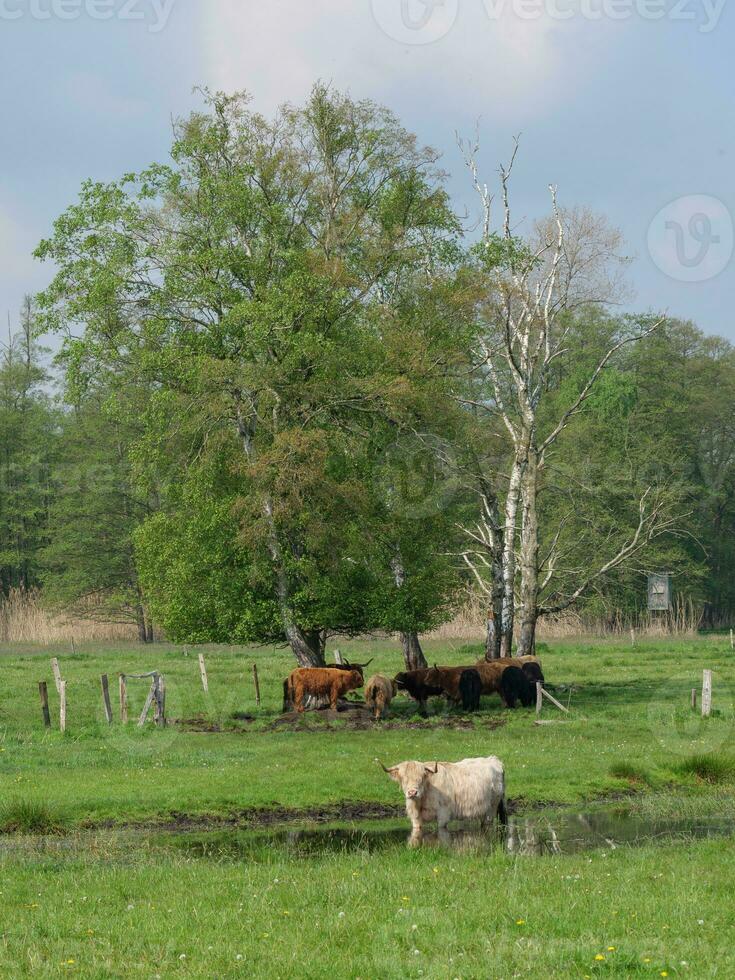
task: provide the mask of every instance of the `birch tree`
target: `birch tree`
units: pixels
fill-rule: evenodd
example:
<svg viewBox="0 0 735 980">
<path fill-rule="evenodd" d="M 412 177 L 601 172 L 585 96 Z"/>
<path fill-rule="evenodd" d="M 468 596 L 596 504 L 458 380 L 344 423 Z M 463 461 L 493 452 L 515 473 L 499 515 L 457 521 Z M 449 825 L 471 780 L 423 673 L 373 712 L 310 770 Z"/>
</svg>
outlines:
<svg viewBox="0 0 735 980">
<path fill-rule="evenodd" d="M 553 539 L 546 555 L 540 554 L 539 496 L 547 463 L 560 437 L 583 409 L 604 370 L 623 347 L 649 335 L 663 322 L 663 317 L 618 317 L 608 342 L 571 399 L 552 419 L 544 411 L 546 397 L 553 386 L 555 364 L 568 353 L 576 316 L 621 302 L 625 259 L 620 255 L 621 237 L 606 221 L 584 210 L 563 210 L 558 203 L 557 188 L 550 184 L 551 216 L 525 237 L 518 236 L 510 202 L 510 183 L 518 148 L 517 140 L 509 164 L 499 169 L 500 230 L 494 230 L 494 197 L 480 179 L 477 161 L 478 144 L 461 144 L 483 211 L 482 237 L 474 252 L 485 285 L 478 311 L 480 325 L 476 347 L 476 363 L 481 381 L 480 390 L 471 403 L 478 409 L 499 414 L 510 440 L 510 463 L 500 493 L 497 480 L 484 480 L 480 488 L 481 520 L 465 530 L 470 543 L 464 558 L 488 596 L 491 610 L 487 655 L 510 656 L 518 618 L 518 654 L 523 655 L 533 651 L 538 616 L 560 609 L 562 600 L 544 608 L 539 599 L 552 580 L 559 553 Z M 615 552 L 581 575 L 579 585 L 562 601 L 568 604 L 580 597 L 596 578 L 631 559 L 651 538 L 670 526 L 665 494 L 650 486 L 640 496 L 638 520 Z"/>
</svg>

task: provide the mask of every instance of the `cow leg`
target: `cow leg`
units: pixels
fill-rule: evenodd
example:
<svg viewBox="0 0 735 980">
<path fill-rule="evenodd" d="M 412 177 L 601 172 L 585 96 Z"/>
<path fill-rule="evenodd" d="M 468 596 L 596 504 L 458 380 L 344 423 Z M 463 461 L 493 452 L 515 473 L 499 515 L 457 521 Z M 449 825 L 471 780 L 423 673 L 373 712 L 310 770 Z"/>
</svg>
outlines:
<svg viewBox="0 0 735 980">
<path fill-rule="evenodd" d="M 439 832 L 445 830 L 451 818 L 451 814 L 449 810 L 445 809 L 439 809 L 437 812 L 437 825 Z"/>
</svg>

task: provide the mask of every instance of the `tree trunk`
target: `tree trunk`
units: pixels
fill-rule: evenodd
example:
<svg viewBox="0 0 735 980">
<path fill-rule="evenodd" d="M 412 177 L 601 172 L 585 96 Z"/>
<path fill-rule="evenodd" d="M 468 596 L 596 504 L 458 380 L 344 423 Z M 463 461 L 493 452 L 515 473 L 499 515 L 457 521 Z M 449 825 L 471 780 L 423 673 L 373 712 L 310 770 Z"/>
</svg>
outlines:
<svg viewBox="0 0 735 980">
<path fill-rule="evenodd" d="M 500 658 L 501 654 L 501 636 L 500 632 L 497 628 L 494 611 L 491 607 L 488 612 L 485 647 L 485 660 L 492 661 Z"/>
<path fill-rule="evenodd" d="M 401 642 L 406 669 L 410 671 L 428 667 L 427 662 L 423 652 L 417 632 L 409 630 L 400 632 Z M 392 559 L 391 568 L 396 586 L 399 590 L 404 587 L 406 579 L 406 573 L 400 554 Z"/>
<path fill-rule="evenodd" d="M 305 632 L 290 621 L 285 626 L 286 635 L 290 645 L 300 667 L 308 668 L 323 667 L 325 663 L 323 647 L 319 640 L 319 634 Z"/>
<path fill-rule="evenodd" d="M 523 507 L 520 561 L 521 571 L 519 615 L 521 621 L 518 642 L 518 656 L 532 655 L 535 648 L 535 634 L 538 617 L 539 577 L 539 535 L 537 505 L 539 456 L 533 446 L 529 452 L 528 464 L 524 475 L 522 491 Z"/>
<path fill-rule="evenodd" d="M 419 637 L 416 632 L 401 632 L 401 642 L 406 670 L 409 671 L 426 668 L 428 665 L 420 643 Z"/>
<path fill-rule="evenodd" d="M 501 657 L 511 657 L 514 631 L 515 601 L 515 582 L 516 562 L 515 553 L 517 516 L 522 483 L 526 466 L 525 458 L 516 456 L 512 470 L 506 500 L 503 557 L 502 623 L 500 641 Z"/>
<path fill-rule="evenodd" d="M 291 604 L 291 588 L 275 522 L 273 503 L 268 496 L 262 501 L 262 512 L 267 526 L 267 545 L 276 579 L 276 590 L 279 608 L 285 634 L 300 667 L 324 667 L 324 642 L 326 638 L 320 631 L 305 632 L 294 622 Z M 254 432 L 252 422 L 247 420 L 241 411 L 241 406 L 237 403 L 237 428 L 245 456 L 251 463 L 255 461 L 255 451 L 253 443 Z"/>
</svg>

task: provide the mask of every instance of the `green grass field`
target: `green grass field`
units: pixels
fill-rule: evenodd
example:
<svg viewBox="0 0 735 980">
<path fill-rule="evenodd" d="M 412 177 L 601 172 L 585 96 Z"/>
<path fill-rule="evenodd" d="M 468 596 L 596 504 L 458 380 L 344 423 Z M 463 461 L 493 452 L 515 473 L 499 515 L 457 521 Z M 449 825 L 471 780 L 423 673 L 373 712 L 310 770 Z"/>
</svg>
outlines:
<svg viewBox="0 0 735 980">
<path fill-rule="evenodd" d="M 414 705 L 400 698 L 390 723 L 364 732 L 338 723 L 315 731 L 273 728 L 281 706 L 281 681 L 292 665 L 285 651 L 206 648 L 210 694 L 202 692 L 196 653 L 169 646 L 56 650 L 0 648 L 0 976 L 160 977 L 460 977 L 735 976 L 735 953 L 729 941 L 729 898 L 735 875 L 735 849 L 730 839 L 662 841 L 658 844 L 540 858 L 432 846 L 410 852 L 400 841 L 384 848 L 301 854 L 256 837 L 246 849 L 176 847 L 177 836 L 156 831 L 191 823 L 202 834 L 258 823 L 261 810 L 280 808 L 282 818 L 349 804 L 354 818 L 362 804 L 401 804 L 397 789 L 374 764 L 412 758 L 456 760 L 468 756 L 497 753 L 506 764 L 509 794 L 519 814 L 545 806 L 624 798 L 642 815 L 705 815 L 735 820 L 735 659 L 724 637 L 628 644 L 555 644 L 541 653 L 548 682 L 571 711 L 568 719 L 549 705 L 542 716 L 556 724 L 537 727 L 532 711 L 507 712 L 492 698 L 471 722 L 437 703 L 428 723 L 419 725 Z M 147 692 L 146 681 L 129 681 L 131 723 L 124 729 L 117 719 L 117 674 L 156 669 L 166 676 L 169 719 L 186 722 L 140 732 L 134 724 Z M 372 669 L 395 673 L 400 659 L 391 642 L 377 641 L 342 645 L 351 659 L 376 657 Z M 706 721 L 690 710 L 690 689 L 701 686 L 703 667 L 714 670 L 714 715 Z M 58 705 L 49 659 L 56 653 L 68 688 L 68 731 L 58 733 Z M 473 649 L 430 644 L 429 659 L 448 664 L 472 661 Z M 43 731 L 37 683 L 48 680 L 55 730 Z M 109 673 L 116 719 L 111 728 L 104 721 L 99 676 Z M 255 708 L 251 664 L 258 663 L 264 703 Z"/>
</svg>

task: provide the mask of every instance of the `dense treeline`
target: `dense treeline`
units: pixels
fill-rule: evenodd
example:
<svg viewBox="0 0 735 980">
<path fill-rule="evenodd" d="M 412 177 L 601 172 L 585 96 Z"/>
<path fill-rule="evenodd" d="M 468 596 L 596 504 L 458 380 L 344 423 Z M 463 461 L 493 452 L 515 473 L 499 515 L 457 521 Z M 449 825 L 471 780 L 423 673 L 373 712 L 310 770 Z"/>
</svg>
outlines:
<svg viewBox="0 0 735 980">
<path fill-rule="evenodd" d="M 401 634 L 407 664 L 423 663 L 419 634 L 450 618 L 470 583 L 488 598 L 488 655 L 533 647 L 537 621 L 576 604 L 603 618 L 616 608 L 630 614 L 645 605 L 645 570 L 671 571 L 676 592 L 721 621 L 734 612 L 735 351 L 725 340 L 704 337 L 692 324 L 615 313 L 624 291 L 619 237 L 601 217 L 551 204 L 551 218 L 518 238 L 510 209 L 511 166 L 501 171 L 499 230 L 470 146 L 466 158 L 483 206 L 483 231 L 470 244 L 447 196 L 438 162 L 385 109 L 318 87 L 304 108 L 285 108 L 271 121 L 257 115 L 242 97 L 211 96 L 204 111 L 178 124 L 171 162 L 107 185 L 88 183 L 37 252 L 58 268 L 49 289 L 23 309 L 19 331 L 4 348 L 0 376 L 0 589 L 41 588 L 50 603 L 137 623 L 141 639 L 150 639 L 154 622 L 176 641 L 287 641 L 302 664 L 321 663 L 328 635 L 382 629 Z M 50 330 L 65 338 L 52 377 L 36 338 Z"/>
</svg>

